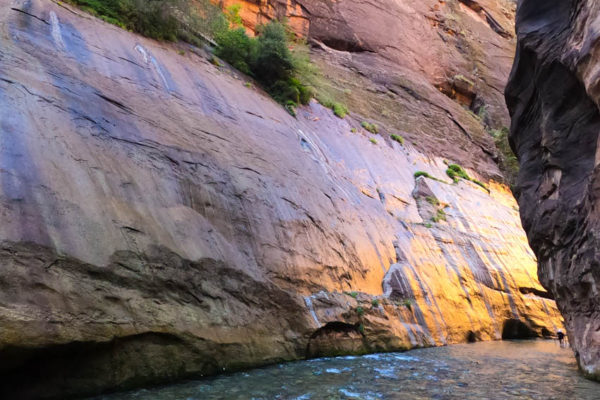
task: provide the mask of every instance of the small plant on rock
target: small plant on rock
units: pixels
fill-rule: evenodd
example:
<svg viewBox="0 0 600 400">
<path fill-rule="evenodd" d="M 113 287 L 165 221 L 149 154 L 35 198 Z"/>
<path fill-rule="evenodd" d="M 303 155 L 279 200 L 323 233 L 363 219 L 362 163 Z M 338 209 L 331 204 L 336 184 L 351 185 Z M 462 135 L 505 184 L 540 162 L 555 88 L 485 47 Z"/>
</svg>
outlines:
<svg viewBox="0 0 600 400">
<path fill-rule="evenodd" d="M 404 138 L 402 136 L 394 134 L 392 134 L 391 137 L 391 139 L 397 142 L 401 145 L 404 145 Z"/>
<path fill-rule="evenodd" d="M 358 330 L 359 332 L 364 335 L 365 330 L 364 326 L 365 325 L 361 323 L 360 325 L 359 323 Z"/>
<path fill-rule="evenodd" d="M 418 171 L 414 173 L 414 177 L 416 178 L 423 177 L 429 178 L 433 178 L 430 174 L 424 171 Z"/>
<path fill-rule="evenodd" d="M 373 307 L 378 307 L 379 305 L 379 300 L 377 299 L 373 299 L 372 302 L 371 301 Z"/>
<path fill-rule="evenodd" d="M 289 114 L 295 117 L 296 117 L 296 103 L 290 100 L 288 100 L 285 105 L 285 109 L 287 110 Z"/>
<path fill-rule="evenodd" d="M 442 209 L 438 209 L 436 215 L 433 217 L 431 219 L 432 222 L 437 223 L 441 221 L 446 221 L 446 214 L 444 210 Z"/>
<path fill-rule="evenodd" d="M 435 206 L 439 206 L 440 204 L 439 200 L 435 197 L 431 196 L 426 196 L 426 198 L 425 198 L 427 202 Z"/>
<path fill-rule="evenodd" d="M 456 164 L 451 164 L 446 171 L 447 175 L 455 182 L 453 183 L 458 183 L 460 178 L 465 180 L 470 181 L 480 186 L 487 191 L 490 192 L 489 188 L 486 185 L 479 181 L 470 177 L 462 167 Z"/>
<path fill-rule="evenodd" d="M 364 309 L 360 306 L 356 308 L 356 311 L 359 316 L 363 316 L 364 314 Z"/>
<path fill-rule="evenodd" d="M 470 180 L 470 177 L 462 167 L 456 164 L 451 164 L 446 171 L 447 175 L 456 183 L 459 181 L 459 177 L 466 180 Z"/>
<path fill-rule="evenodd" d="M 371 143 L 376 145 L 378 143 L 376 139 L 372 138 L 369 139 L 369 140 Z"/>
<path fill-rule="evenodd" d="M 333 104 L 332 109 L 335 115 L 340 118 L 342 119 L 347 115 L 348 111 L 347 107 L 343 104 L 337 102 Z"/>
<path fill-rule="evenodd" d="M 447 183 L 435 177 L 424 171 L 418 171 L 414 173 L 414 178 L 416 179 L 420 177 L 424 177 L 430 179 L 435 180 L 442 183 Z"/>
<path fill-rule="evenodd" d="M 368 131 L 374 134 L 378 134 L 379 132 L 379 128 L 376 124 L 372 124 L 366 121 L 363 121 L 361 124 L 362 127 Z"/>
</svg>

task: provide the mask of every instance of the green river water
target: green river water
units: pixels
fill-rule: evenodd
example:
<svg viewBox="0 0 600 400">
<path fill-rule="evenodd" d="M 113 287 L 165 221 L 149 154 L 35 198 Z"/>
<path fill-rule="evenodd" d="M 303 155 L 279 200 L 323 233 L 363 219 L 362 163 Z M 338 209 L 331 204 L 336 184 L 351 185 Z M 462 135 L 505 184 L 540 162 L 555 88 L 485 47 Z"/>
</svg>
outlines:
<svg viewBox="0 0 600 400">
<path fill-rule="evenodd" d="M 512 399 L 600 399 L 600 384 L 586 380 L 579 374 L 571 349 L 561 348 L 556 341 L 504 341 L 457 345 L 436 348 L 418 349 L 402 353 L 393 353 L 327 358 L 281 364 L 254 370 L 148 389 L 110 395 L 96 398 L 106 400 L 260 400 L 280 399 L 284 400 L 349 399 L 375 400 L 381 399 Z"/>
</svg>

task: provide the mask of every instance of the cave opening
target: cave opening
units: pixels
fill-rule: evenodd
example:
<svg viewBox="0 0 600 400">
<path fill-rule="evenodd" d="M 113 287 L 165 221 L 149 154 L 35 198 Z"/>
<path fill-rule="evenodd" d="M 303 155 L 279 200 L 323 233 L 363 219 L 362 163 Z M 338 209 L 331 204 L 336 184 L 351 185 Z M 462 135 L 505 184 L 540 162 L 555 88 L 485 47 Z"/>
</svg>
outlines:
<svg viewBox="0 0 600 400">
<path fill-rule="evenodd" d="M 535 331 L 522 321 L 518 319 L 508 319 L 503 323 L 502 338 L 503 340 L 518 339 L 529 339 L 534 338 L 538 336 Z"/>
</svg>

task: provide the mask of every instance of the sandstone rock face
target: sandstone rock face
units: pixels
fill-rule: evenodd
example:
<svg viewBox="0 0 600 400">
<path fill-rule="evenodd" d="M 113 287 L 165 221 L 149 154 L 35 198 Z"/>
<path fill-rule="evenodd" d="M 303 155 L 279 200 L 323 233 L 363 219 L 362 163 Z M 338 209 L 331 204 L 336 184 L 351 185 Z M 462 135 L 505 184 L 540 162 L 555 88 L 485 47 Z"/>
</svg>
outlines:
<svg viewBox="0 0 600 400">
<path fill-rule="evenodd" d="M 358 116 L 342 120 L 314 102 L 292 117 L 259 90 L 244 85 L 245 78 L 228 68 L 211 65 L 206 54 L 187 46 L 182 56 L 177 46 L 144 39 L 54 2 L 38 0 L 0 0 L 0 398 L 62 398 L 318 355 L 393 350 L 468 341 L 499 339 L 521 323 L 537 335 L 562 327 L 560 315 L 535 276 L 536 263 L 521 227 L 515 201 L 505 187 L 490 181 L 489 192 L 467 180 L 455 184 L 445 175 L 446 159 L 391 140 L 385 127 L 373 145 Z M 487 165 L 491 176 L 500 174 L 488 157 L 477 152 L 470 161 Z M 439 179 L 413 178 L 420 169 Z M 442 209 L 446 219 L 431 220 Z"/>
<path fill-rule="evenodd" d="M 464 165 L 490 178 L 501 179 L 494 161 L 497 157 L 495 146 L 482 125 L 497 128 L 510 125 L 502 91 L 509 75 L 515 44 L 513 32 L 515 2 L 508 0 L 421 0 L 389 0 L 367 1 L 343 0 L 268 0 L 254 1 L 224 0 L 223 5 L 241 4 L 244 24 L 251 32 L 260 24 L 274 18 L 286 17 L 294 31 L 321 50 L 313 52 L 313 59 L 321 68 L 327 81 L 338 90 L 338 95 L 351 109 L 399 131 L 421 151 L 463 161 Z"/>
<path fill-rule="evenodd" d="M 598 301 L 599 265 L 598 244 L 599 221 L 597 208 L 599 203 L 597 142 L 600 125 L 598 79 L 598 45 L 596 40 L 599 24 L 597 19 L 600 6 L 596 1 L 567 2 L 525 0 L 520 3 L 517 18 L 518 50 L 510 81 L 506 91 L 507 101 L 512 115 L 511 144 L 520 158 L 521 170 L 518 184 L 520 193 L 518 197 L 523 224 L 539 262 L 539 276 L 544 286 L 554 295 L 565 318 L 570 340 L 581 368 L 586 374 L 597 379 L 600 375 L 600 307 Z"/>
</svg>

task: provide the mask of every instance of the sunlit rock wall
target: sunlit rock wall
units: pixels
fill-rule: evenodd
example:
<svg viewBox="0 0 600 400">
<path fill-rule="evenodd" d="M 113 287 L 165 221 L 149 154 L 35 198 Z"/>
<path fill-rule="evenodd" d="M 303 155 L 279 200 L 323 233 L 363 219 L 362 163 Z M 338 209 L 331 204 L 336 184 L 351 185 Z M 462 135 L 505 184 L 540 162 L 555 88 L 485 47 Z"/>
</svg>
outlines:
<svg viewBox="0 0 600 400">
<path fill-rule="evenodd" d="M 2 398 L 58 397 L 97 392 L 323 354 L 393 350 L 466 341 L 537 335 L 553 331 L 561 325 L 557 310 L 536 279 L 536 264 L 521 228 L 515 203 L 507 189 L 490 182 L 490 192 L 466 180 L 453 185 L 445 174 L 445 160 L 420 153 L 409 141 L 402 145 L 388 138 L 393 131 L 382 127 L 380 136 L 361 130 L 359 117 L 337 118 L 316 103 L 301 109 L 296 119 L 229 68 L 213 66 L 199 50 L 146 40 L 51 1 L 1 1 L 0 10 L 0 394 Z M 420 169 L 441 180 L 413 178 Z M 447 220 L 431 221 L 443 209 Z"/>
</svg>

